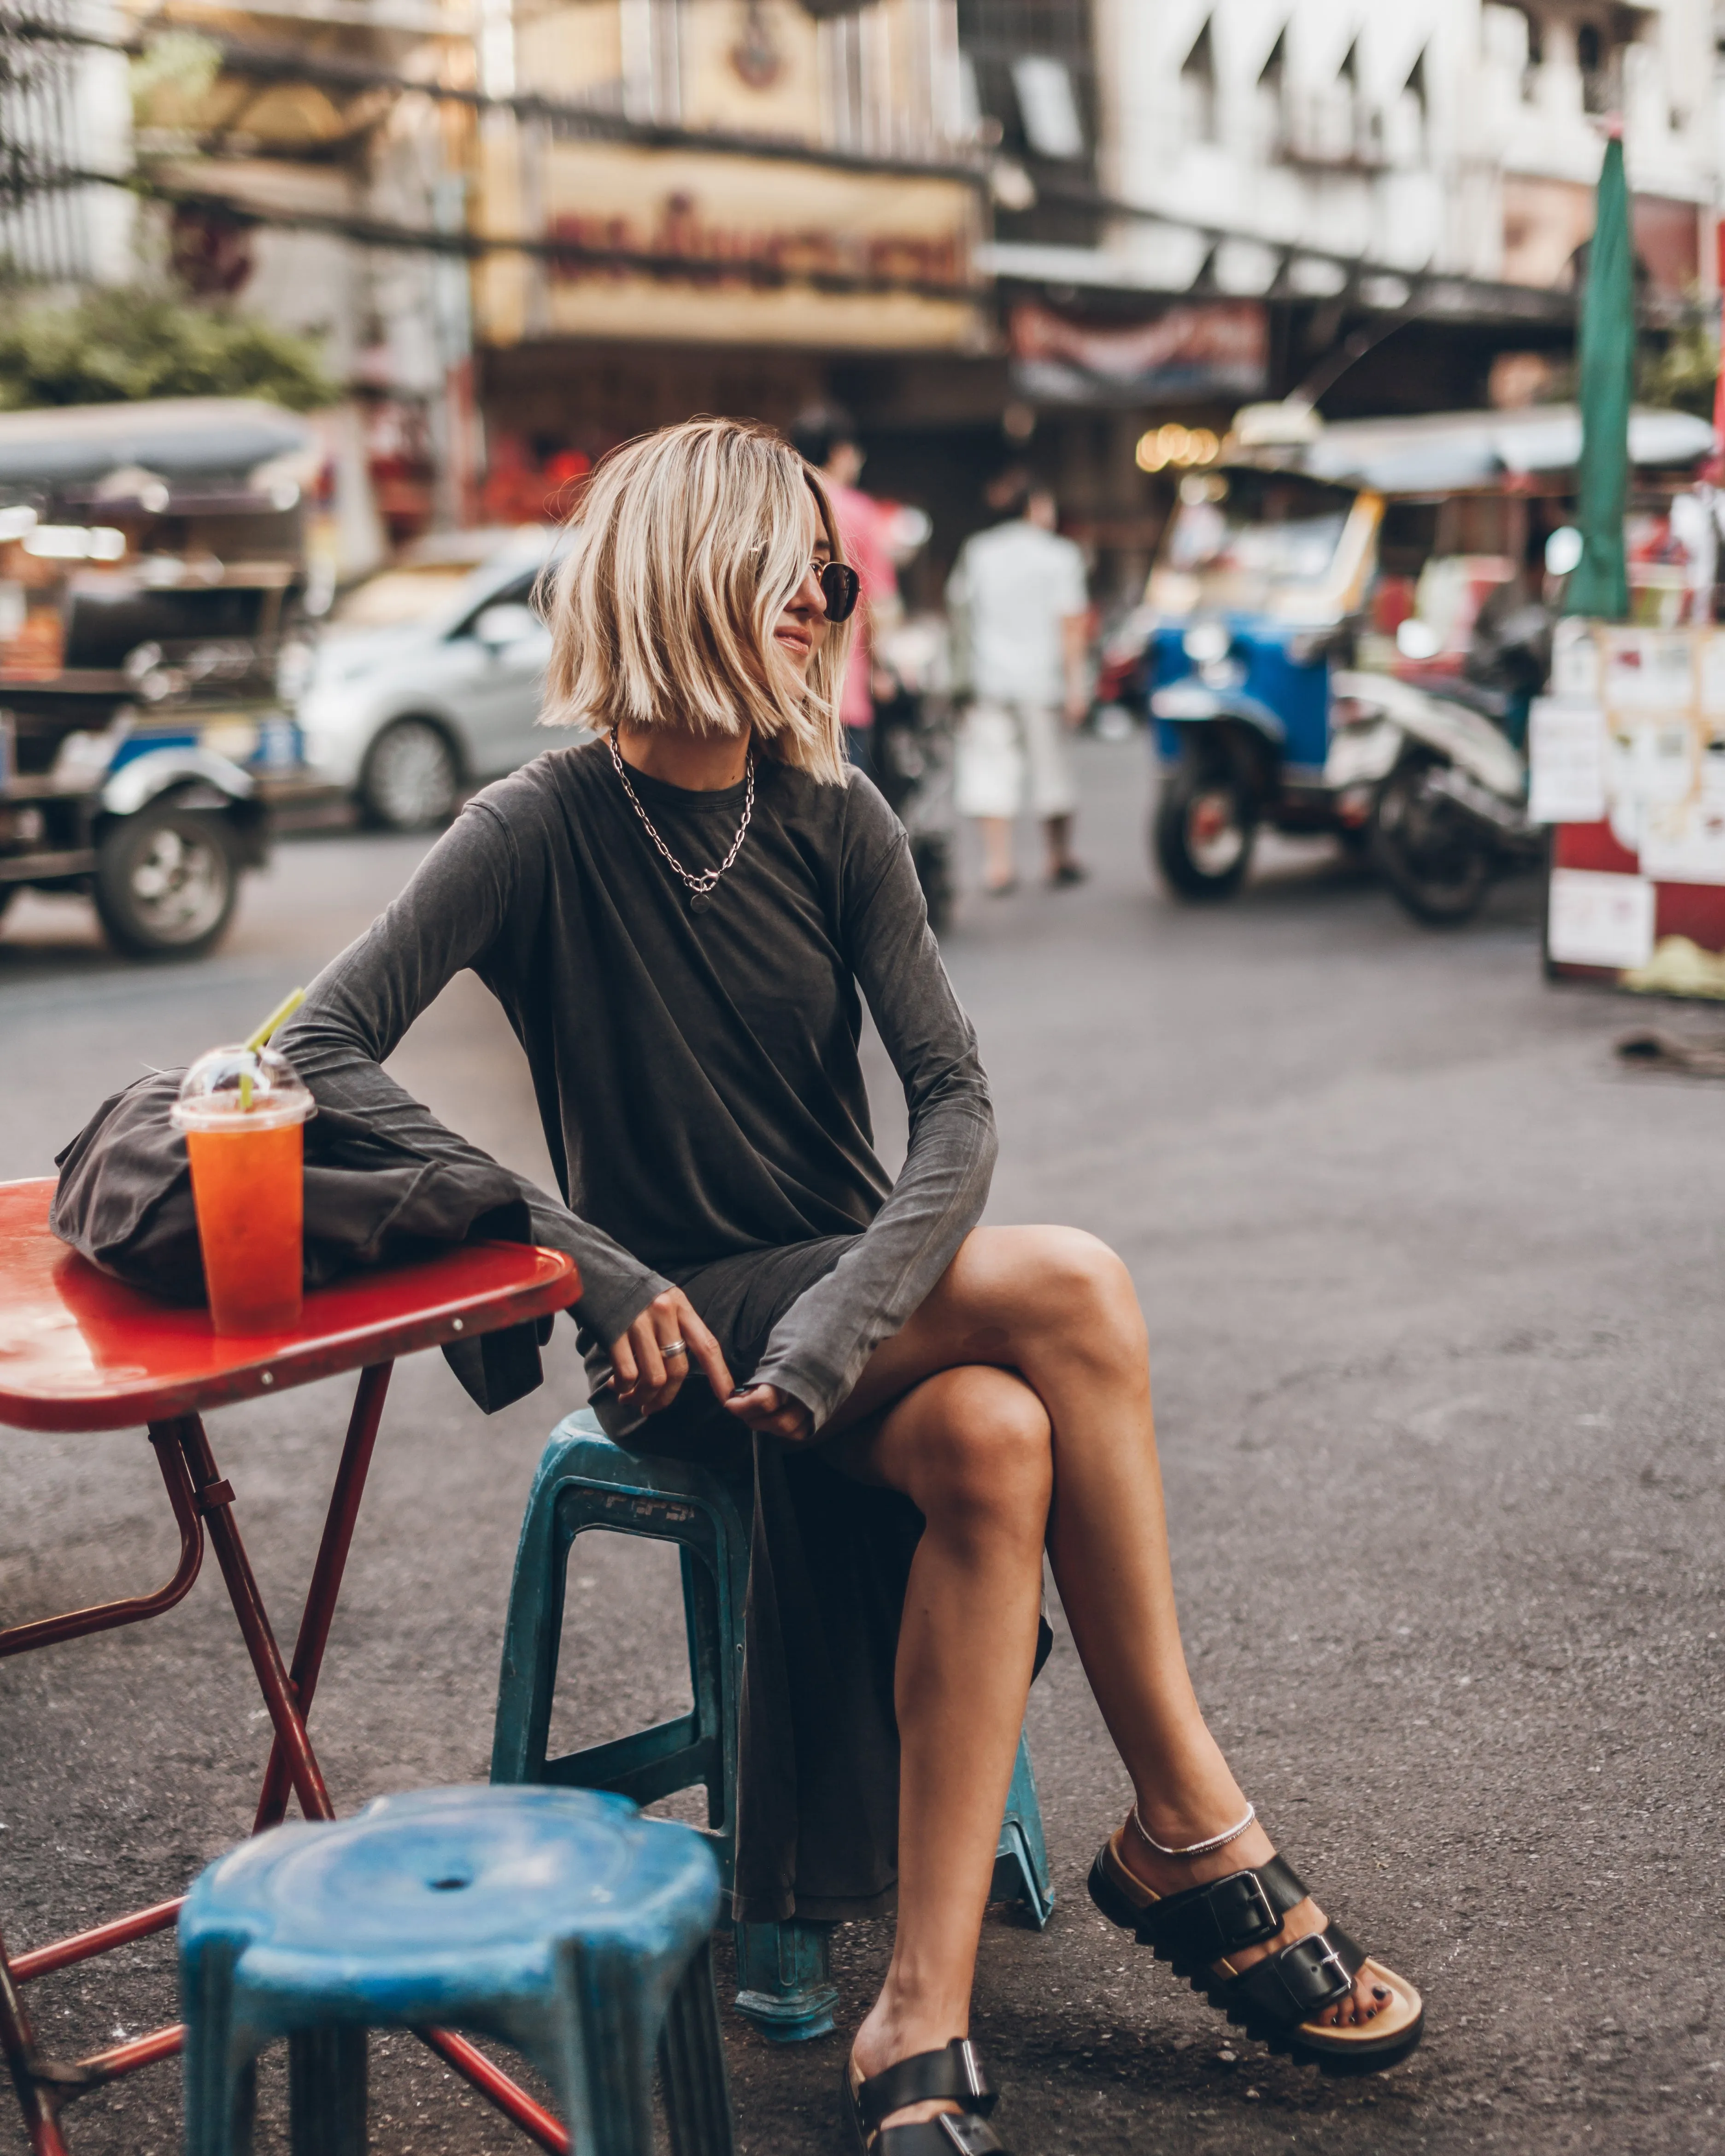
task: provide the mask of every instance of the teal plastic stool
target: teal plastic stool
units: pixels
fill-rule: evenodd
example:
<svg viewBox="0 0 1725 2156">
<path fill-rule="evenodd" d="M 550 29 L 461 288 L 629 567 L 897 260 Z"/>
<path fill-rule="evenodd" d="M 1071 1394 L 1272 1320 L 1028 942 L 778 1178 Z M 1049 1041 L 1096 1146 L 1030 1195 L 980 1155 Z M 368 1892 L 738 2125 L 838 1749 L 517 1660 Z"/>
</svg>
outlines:
<svg viewBox="0 0 1725 2156">
<path fill-rule="evenodd" d="M 250 2148 L 250 2064 L 271 2039 L 289 2037 L 291 2143 L 295 2156 L 363 2156 L 367 2143 L 366 2030 L 376 2026 L 459 2027 L 516 2046 L 548 2077 L 579 2156 L 654 2156 L 653 2078 L 657 2056 L 675 2156 L 732 2156 L 732 2117 L 707 1941 L 721 1904 L 717 1865 L 703 1836 L 670 1822 L 642 1820 L 626 1800 L 592 1792 L 472 1787 L 382 1798 L 348 1820 L 282 1825 L 240 1845 L 196 1880 L 178 1918 L 185 2046 L 185 2156 L 240 2156 Z"/>
<path fill-rule="evenodd" d="M 737 1736 L 752 1500 L 751 1483 L 696 1465 L 633 1454 L 610 1442 L 589 1410 L 580 1410 L 557 1427 L 542 1458 L 524 1518 L 507 1617 L 491 1767 L 493 1784 L 542 1784 L 616 1791 L 644 1805 L 692 1785 L 706 1789 L 710 1838 L 727 1891 L 734 1877 Z M 570 1548 L 579 1532 L 598 1529 L 674 1543 L 680 1549 L 693 1705 L 688 1713 L 613 1742 L 548 1759 L 548 1733 L 562 1635 L 565 1581 Z M 830 2030 L 837 1994 L 829 1969 L 829 1925 L 798 1921 L 735 1925 L 740 2012 L 774 2041 L 798 2041 Z M 994 1899 L 1019 1901 L 1039 1928 L 1047 1922 L 1054 1899 L 1029 1748 L 1021 1736 L 996 1859 Z"/>
</svg>

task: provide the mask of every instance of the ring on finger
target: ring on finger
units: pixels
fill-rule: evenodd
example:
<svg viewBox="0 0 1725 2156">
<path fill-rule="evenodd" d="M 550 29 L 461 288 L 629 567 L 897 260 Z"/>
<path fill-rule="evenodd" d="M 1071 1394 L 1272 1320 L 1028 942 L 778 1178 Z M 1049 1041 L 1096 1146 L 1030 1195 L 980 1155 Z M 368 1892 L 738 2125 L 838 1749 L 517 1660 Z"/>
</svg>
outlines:
<svg viewBox="0 0 1725 2156">
<path fill-rule="evenodd" d="M 673 1357 L 687 1357 L 687 1343 L 680 1337 L 660 1344 L 661 1357 L 667 1359 Z"/>
</svg>

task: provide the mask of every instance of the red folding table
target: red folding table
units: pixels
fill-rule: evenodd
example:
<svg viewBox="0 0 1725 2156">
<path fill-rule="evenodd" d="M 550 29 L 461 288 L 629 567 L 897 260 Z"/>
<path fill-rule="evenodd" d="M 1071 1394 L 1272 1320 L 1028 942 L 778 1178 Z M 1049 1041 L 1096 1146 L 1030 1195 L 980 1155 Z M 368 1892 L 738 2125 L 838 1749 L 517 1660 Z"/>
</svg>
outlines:
<svg viewBox="0 0 1725 2156">
<path fill-rule="evenodd" d="M 275 1731 L 253 1831 L 279 1823 L 295 1794 L 306 1819 L 329 1820 L 335 1813 L 305 1727 L 394 1358 L 554 1313 L 578 1299 L 581 1286 L 572 1260 L 557 1252 L 512 1244 L 465 1245 L 421 1261 L 364 1273 L 306 1296 L 301 1322 L 291 1333 L 240 1339 L 216 1337 L 206 1312 L 162 1305 L 107 1277 L 55 1239 L 47 1227 L 52 1181 L 0 1183 L 0 1423 L 39 1431 L 90 1432 L 146 1425 L 180 1534 L 180 1558 L 172 1579 L 155 1592 L 0 1630 L 1 1657 L 157 1616 L 179 1603 L 197 1579 L 208 1531 Z M 285 1667 L 234 1519 L 234 1488 L 220 1473 L 200 1416 L 203 1409 L 257 1398 L 352 1368 L 362 1372 L 290 1666 Z M 72 2097 L 182 2049 L 182 2027 L 168 2026 L 73 2062 L 51 2059 L 37 2048 L 20 1989 L 31 1980 L 171 1927 L 181 1906 L 177 1897 L 11 1958 L 0 1936 L 0 2038 L 36 2156 L 66 2156 L 58 2114 Z M 544 2148 L 567 2152 L 570 2139 L 557 2120 L 470 2043 L 448 2031 L 425 2030 L 421 2037 Z"/>
</svg>

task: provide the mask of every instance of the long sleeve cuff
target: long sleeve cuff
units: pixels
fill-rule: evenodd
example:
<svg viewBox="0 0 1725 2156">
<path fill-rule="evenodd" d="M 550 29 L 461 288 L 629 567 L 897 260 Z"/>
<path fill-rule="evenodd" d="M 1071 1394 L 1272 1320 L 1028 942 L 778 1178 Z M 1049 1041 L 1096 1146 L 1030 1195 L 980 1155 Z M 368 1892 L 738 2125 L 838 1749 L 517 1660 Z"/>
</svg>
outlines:
<svg viewBox="0 0 1725 2156">
<path fill-rule="evenodd" d="M 539 1245 L 565 1252 L 577 1260 L 583 1291 L 574 1311 L 579 1322 L 608 1348 L 670 1283 L 524 1179 L 521 1188 L 528 1204 L 533 1236 Z"/>
</svg>

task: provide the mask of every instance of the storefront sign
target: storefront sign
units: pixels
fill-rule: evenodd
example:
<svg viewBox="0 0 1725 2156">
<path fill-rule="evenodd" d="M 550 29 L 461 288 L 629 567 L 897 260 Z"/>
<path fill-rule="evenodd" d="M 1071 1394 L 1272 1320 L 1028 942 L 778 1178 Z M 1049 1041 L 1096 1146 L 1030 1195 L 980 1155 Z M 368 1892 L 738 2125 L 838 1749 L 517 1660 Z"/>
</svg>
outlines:
<svg viewBox="0 0 1725 2156">
<path fill-rule="evenodd" d="M 977 206 L 974 188 L 964 179 L 859 172 L 783 160 L 523 136 L 489 156 L 480 229 L 501 235 L 529 222 L 547 241 L 567 243 L 570 253 L 547 259 L 502 252 L 481 262 L 475 280 L 479 333 L 493 346 L 547 336 L 804 346 L 836 349 L 977 349 L 987 340 L 970 266 Z"/>
<path fill-rule="evenodd" d="M 1140 404 L 1162 401 L 1239 400 L 1264 394 L 1268 374 L 1268 319 L 1263 305 L 1249 300 L 1171 306 L 1151 321 L 1131 325 L 1082 323 L 1038 302 L 1025 301 L 1012 308 L 1009 327 L 1014 387 L 1025 398 L 1050 403 Z"/>
</svg>

